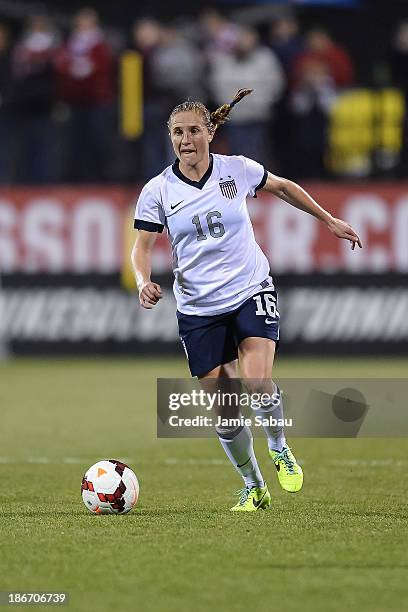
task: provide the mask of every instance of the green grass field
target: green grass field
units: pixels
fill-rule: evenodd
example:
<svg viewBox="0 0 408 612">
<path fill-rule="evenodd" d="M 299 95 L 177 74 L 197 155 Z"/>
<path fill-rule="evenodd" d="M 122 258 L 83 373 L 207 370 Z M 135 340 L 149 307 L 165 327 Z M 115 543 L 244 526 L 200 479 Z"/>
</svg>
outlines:
<svg viewBox="0 0 408 612">
<path fill-rule="evenodd" d="M 274 498 L 272 510 L 242 516 L 228 512 L 241 481 L 226 460 L 217 440 L 156 440 L 155 385 L 156 377 L 189 376 L 183 360 L 133 360 L 88 360 L 25 360 L 0 363 L 1 430 L 0 435 L 0 591 L 67 591 L 70 595 L 69 610 L 110 610 L 152 612 L 187 612 L 267 610 L 340 612 L 349 611 L 383 612 L 408 610 L 407 484 L 408 446 L 406 439 L 292 439 L 292 445 L 305 470 L 304 491 L 294 496 L 280 490 L 262 438 L 255 438 L 257 454 Z M 139 478 L 141 489 L 140 504 L 127 516 L 94 516 L 87 513 L 80 497 L 80 481 L 85 469 L 102 457 L 127 460 Z M 278 377 L 407 377 L 408 361 L 323 361 L 307 360 L 278 361 L 275 372 Z"/>
</svg>

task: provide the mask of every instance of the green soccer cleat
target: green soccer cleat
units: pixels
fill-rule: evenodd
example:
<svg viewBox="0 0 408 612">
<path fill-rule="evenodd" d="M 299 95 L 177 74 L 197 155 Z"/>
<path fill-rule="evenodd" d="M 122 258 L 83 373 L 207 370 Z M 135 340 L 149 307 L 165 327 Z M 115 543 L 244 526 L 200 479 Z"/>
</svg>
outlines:
<svg viewBox="0 0 408 612">
<path fill-rule="evenodd" d="M 289 447 L 285 447 L 281 452 L 270 450 L 269 451 L 270 456 L 274 462 L 277 472 L 279 483 L 283 489 L 289 492 L 298 492 L 302 488 L 303 482 L 303 472 L 301 468 Z"/>
<path fill-rule="evenodd" d="M 271 497 L 266 485 L 262 487 L 243 488 L 236 493 L 241 496 L 237 504 L 233 506 L 230 510 L 234 512 L 253 512 L 259 509 L 266 509 L 270 507 L 271 503 Z"/>
</svg>

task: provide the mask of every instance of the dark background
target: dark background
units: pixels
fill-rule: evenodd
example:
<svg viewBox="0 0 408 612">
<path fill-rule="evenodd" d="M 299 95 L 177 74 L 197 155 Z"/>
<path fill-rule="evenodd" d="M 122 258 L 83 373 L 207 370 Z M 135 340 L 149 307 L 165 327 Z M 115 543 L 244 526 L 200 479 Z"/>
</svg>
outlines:
<svg viewBox="0 0 408 612">
<path fill-rule="evenodd" d="M 122 30 L 124 35 L 133 21 L 141 17 L 150 16 L 169 22 L 186 22 L 197 17 L 204 8 L 215 7 L 227 16 L 262 29 L 262 25 L 281 12 L 291 10 L 299 17 L 301 29 L 305 31 L 316 25 L 324 25 L 338 42 L 345 44 L 356 65 L 358 82 L 364 85 L 382 84 L 389 51 L 389 41 L 396 24 L 400 21 L 408 17 L 408 3 L 404 0 L 363 0 L 350 6 L 335 1 L 299 2 L 239 2 L 226 0 L 217 2 L 174 0 L 167 2 L 151 0 L 147 3 L 124 0 L 113 2 L 106 0 L 85 2 L 81 0 L 55 0 L 47 2 L 0 0 L 0 19 L 6 20 L 17 32 L 23 23 L 29 9 L 45 8 L 61 27 L 68 28 L 71 15 L 85 6 L 93 7 L 99 12 L 104 27 Z"/>
</svg>

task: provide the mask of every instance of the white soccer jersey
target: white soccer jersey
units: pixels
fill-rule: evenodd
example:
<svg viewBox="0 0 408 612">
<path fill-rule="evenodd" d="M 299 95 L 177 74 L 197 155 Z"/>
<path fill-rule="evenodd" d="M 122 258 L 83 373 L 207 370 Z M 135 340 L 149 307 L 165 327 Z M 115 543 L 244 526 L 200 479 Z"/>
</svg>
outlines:
<svg viewBox="0 0 408 612">
<path fill-rule="evenodd" d="M 192 181 L 181 173 L 177 161 L 147 183 L 140 194 L 136 207 L 134 227 L 138 229 L 161 232 L 163 227 L 167 228 L 172 248 L 175 280 L 173 287 L 178 309 L 181 313 L 205 316 L 220 314 L 234 309 L 258 291 L 272 286 L 267 259 L 256 242 L 246 203 L 247 196 L 256 196 L 256 190 L 264 186 L 268 174 L 259 163 L 242 156 L 230 156 L 211 154 L 209 168 L 200 181 Z"/>
</svg>

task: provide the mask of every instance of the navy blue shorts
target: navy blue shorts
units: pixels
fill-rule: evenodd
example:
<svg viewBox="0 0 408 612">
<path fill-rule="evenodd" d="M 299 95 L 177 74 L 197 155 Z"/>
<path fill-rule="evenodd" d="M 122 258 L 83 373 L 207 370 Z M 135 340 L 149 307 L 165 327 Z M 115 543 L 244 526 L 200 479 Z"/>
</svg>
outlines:
<svg viewBox="0 0 408 612">
<path fill-rule="evenodd" d="M 275 291 L 267 290 L 258 293 L 248 299 L 235 310 L 219 315 L 209 316 L 186 315 L 177 311 L 177 315 L 180 337 L 187 356 L 192 377 L 203 375 L 220 365 L 233 361 L 238 358 L 238 347 L 242 340 L 248 337 L 259 337 L 268 338 L 278 343 L 279 339 L 279 314 L 277 308 L 277 295 Z"/>
</svg>

